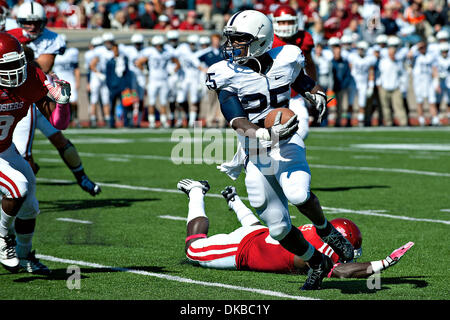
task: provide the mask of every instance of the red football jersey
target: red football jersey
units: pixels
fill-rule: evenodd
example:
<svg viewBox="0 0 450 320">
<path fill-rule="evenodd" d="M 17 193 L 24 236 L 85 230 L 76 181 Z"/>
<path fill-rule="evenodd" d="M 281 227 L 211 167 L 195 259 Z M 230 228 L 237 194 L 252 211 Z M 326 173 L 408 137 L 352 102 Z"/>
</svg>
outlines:
<svg viewBox="0 0 450 320">
<path fill-rule="evenodd" d="M 264 228 L 255 231 L 249 234 L 241 241 L 236 258 L 237 270 L 252 270 L 257 271 L 287 273 L 294 271 L 294 255 L 282 247 L 279 242 L 270 237 L 268 228 Z M 330 257 L 335 264 L 338 261 L 339 257 L 328 245 L 323 242 L 317 234 L 313 225 L 309 224 L 298 227 L 306 240 L 310 243 L 320 252 Z"/>
<path fill-rule="evenodd" d="M 13 132 L 17 124 L 27 113 L 30 106 L 35 102 L 39 101 L 47 95 L 48 91 L 44 83 L 46 76 L 40 69 L 28 63 L 27 68 L 27 78 L 24 84 L 15 88 L 10 88 L 0 87 L 0 152 L 2 152 L 9 148 L 12 143 Z"/>
<path fill-rule="evenodd" d="M 17 28 L 9 30 L 6 32 L 8 33 L 15 37 L 20 43 L 25 44 L 26 44 L 32 41 L 33 40 L 29 38 L 24 35 L 23 30 L 22 28 Z"/>
<path fill-rule="evenodd" d="M 295 45 L 299 47 L 302 51 L 303 52 L 311 52 L 311 51 L 314 47 L 314 42 L 312 37 L 310 33 L 306 31 L 302 30 L 299 30 L 293 37 L 289 39 L 291 41 L 287 42 L 285 41 L 276 35 L 274 35 L 274 39 L 273 43 L 272 48 L 274 48 L 288 44 Z"/>
</svg>

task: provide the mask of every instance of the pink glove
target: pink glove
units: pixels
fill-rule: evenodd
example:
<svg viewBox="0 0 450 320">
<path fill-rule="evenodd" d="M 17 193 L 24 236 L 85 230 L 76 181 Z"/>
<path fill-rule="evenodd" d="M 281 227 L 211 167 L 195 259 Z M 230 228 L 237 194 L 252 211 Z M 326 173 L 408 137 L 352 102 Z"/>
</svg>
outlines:
<svg viewBox="0 0 450 320">
<path fill-rule="evenodd" d="M 389 266 L 391 266 L 397 263 L 401 258 L 414 244 L 414 242 L 408 242 L 408 243 L 397 249 L 392 252 L 385 260 L 388 262 Z"/>
<path fill-rule="evenodd" d="M 59 130 L 63 130 L 67 128 L 70 122 L 70 118 L 71 112 L 69 103 L 63 104 L 56 103 L 56 108 L 55 108 L 51 115 L 49 120 L 52 125 L 57 129 Z"/>
</svg>

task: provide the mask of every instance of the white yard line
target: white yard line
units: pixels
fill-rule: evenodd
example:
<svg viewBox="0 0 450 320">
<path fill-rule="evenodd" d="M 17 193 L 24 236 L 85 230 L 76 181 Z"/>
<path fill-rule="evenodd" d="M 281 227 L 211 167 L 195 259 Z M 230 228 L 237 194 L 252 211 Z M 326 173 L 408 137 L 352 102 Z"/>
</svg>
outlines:
<svg viewBox="0 0 450 320">
<path fill-rule="evenodd" d="M 381 213 L 379 213 L 384 211 L 380 210 L 356 210 L 341 208 L 337 208 L 327 207 L 323 206 L 322 208 L 330 213 L 347 213 L 364 215 L 396 219 L 413 221 L 420 222 L 426 222 L 439 223 L 449 225 L 450 221 L 442 220 L 427 219 L 393 215 Z M 123 189 L 155 192 L 172 193 L 183 195 L 185 195 L 184 193 L 178 190 L 172 189 L 157 188 L 149 187 L 126 185 L 121 184 L 103 183 L 97 183 L 103 187 L 109 187 Z M 47 182 L 54 183 L 65 183 L 70 184 L 73 182 L 69 180 L 39 178 L 38 176 L 37 181 Z M 223 198 L 222 194 L 217 194 L 207 193 L 206 196 L 209 197 L 219 198 Z M 240 198 L 244 200 L 248 200 L 245 196 Z"/>
<path fill-rule="evenodd" d="M 82 266 L 101 269 L 109 269 L 112 271 L 117 271 L 152 277 L 182 283 L 192 284 L 210 287 L 215 287 L 239 291 L 244 291 L 273 297 L 300 300 L 320 300 L 302 296 L 295 296 L 276 291 L 232 285 L 222 283 L 202 281 L 176 276 L 172 276 L 164 274 L 131 269 L 125 268 L 108 266 L 100 264 L 77 260 L 65 259 L 47 255 L 37 254 L 37 258 L 48 261 L 59 263 Z"/>
<path fill-rule="evenodd" d="M 450 173 L 427 171 L 413 170 L 409 169 L 395 168 L 371 167 L 345 166 L 320 164 L 308 164 L 312 168 L 317 168 L 341 170 L 369 171 L 380 172 L 389 172 L 409 174 L 442 177 L 450 177 Z M 154 160 L 177 161 L 183 160 L 187 163 L 195 163 L 199 161 L 203 163 L 203 161 L 211 160 L 214 161 L 214 159 L 202 158 L 174 158 L 166 156 L 150 155 L 115 154 L 105 153 L 95 153 L 79 152 L 79 155 L 83 157 L 89 157 L 98 158 L 98 157 L 122 159 L 133 159 Z M 48 150 L 34 150 L 34 154 L 53 154 L 57 155 L 58 151 Z"/>
<path fill-rule="evenodd" d="M 173 220 L 187 221 L 187 218 L 185 217 L 176 216 L 166 215 L 161 215 L 157 217 L 164 219 Z"/>
<path fill-rule="evenodd" d="M 56 220 L 60 221 L 76 223 L 83 224 L 93 224 L 93 222 L 85 220 L 81 220 L 68 218 L 57 218 Z"/>
</svg>

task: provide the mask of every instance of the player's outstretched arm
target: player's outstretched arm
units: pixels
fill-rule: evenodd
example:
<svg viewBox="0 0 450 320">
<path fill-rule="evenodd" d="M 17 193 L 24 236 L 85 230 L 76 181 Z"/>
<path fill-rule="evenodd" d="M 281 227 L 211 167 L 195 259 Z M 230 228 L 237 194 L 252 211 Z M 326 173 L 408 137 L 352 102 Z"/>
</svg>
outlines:
<svg viewBox="0 0 450 320">
<path fill-rule="evenodd" d="M 375 273 L 380 272 L 396 264 L 402 257 L 414 244 L 413 242 L 409 242 L 401 247 L 395 250 L 388 256 L 384 259 L 379 261 L 375 261 L 363 263 L 353 263 L 339 264 L 334 267 L 330 273 L 329 277 L 342 278 L 366 278 L 370 276 Z"/>
</svg>

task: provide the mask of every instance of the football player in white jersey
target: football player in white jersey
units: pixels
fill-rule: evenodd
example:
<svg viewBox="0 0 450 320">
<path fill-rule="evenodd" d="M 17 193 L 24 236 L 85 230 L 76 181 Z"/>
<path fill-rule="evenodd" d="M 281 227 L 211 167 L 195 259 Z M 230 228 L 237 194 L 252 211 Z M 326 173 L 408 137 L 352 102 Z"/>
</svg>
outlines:
<svg viewBox="0 0 450 320">
<path fill-rule="evenodd" d="M 272 127 L 264 128 L 263 123 L 267 115 L 272 109 L 289 106 L 291 87 L 307 99 L 323 115 L 327 102 L 325 93 L 304 71 L 305 59 L 299 47 L 291 45 L 270 49 L 273 41 L 273 28 L 271 20 L 261 12 L 246 9 L 235 14 L 229 20 L 224 29 L 226 40 L 223 48 L 226 59 L 211 66 L 208 70 L 206 83 L 209 89 L 217 91 L 223 115 L 237 134 L 241 144 L 237 154 L 244 154 L 234 167 L 246 168 L 245 182 L 250 203 L 269 228 L 270 236 L 277 240 L 287 250 L 301 257 L 312 269 L 302 289 L 309 290 L 320 288 L 322 280 L 331 269 L 330 260 L 314 248 L 291 223 L 288 207 L 288 201 L 312 221 L 316 227 L 318 235 L 334 249 L 343 261 L 351 261 L 354 255 L 353 247 L 325 218 L 318 199 L 310 190 L 311 173 L 307 162 L 304 142 L 297 133 L 298 126 L 297 115 L 292 116 L 286 123 L 281 124 L 281 111 L 277 116 Z"/>
<path fill-rule="evenodd" d="M 367 97 L 372 94 L 369 91 L 369 81 L 372 85 L 371 89 L 373 93 L 374 77 L 374 66 L 377 61 L 374 55 L 366 55 L 368 44 L 366 41 L 359 41 L 356 46 L 357 48 L 357 53 L 352 53 L 348 55 L 348 59 L 350 66 L 352 75 L 355 81 L 357 91 L 359 111 L 357 117 L 359 125 L 361 126 L 365 123 L 370 123 L 369 119 L 365 119 L 365 110 L 367 99 Z"/>
<path fill-rule="evenodd" d="M 69 82 L 72 88 L 71 93 L 70 101 L 71 107 L 71 113 L 72 119 L 77 127 L 80 126 L 78 118 L 78 90 L 80 86 L 80 79 L 79 56 L 79 50 L 74 47 L 70 47 L 65 50 L 64 54 L 56 56 L 54 62 L 53 71 L 59 78 Z M 62 34 L 62 36 L 67 44 L 67 38 L 65 34 Z"/>
<path fill-rule="evenodd" d="M 449 45 L 447 41 L 439 43 L 440 54 L 437 61 L 437 65 L 439 77 L 439 85 L 437 99 L 438 109 L 443 99 L 447 105 L 447 111 L 446 109 L 448 119 L 450 120 L 450 68 Z"/>
<path fill-rule="evenodd" d="M 170 109 L 169 118 L 172 127 L 182 127 L 184 118 L 184 111 L 182 107 L 176 103 L 176 98 L 178 90 L 179 85 L 179 81 L 181 70 L 176 64 L 170 61 L 167 67 L 169 75 L 168 83 L 169 87 L 169 105 Z M 175 51 L 179 44 L 179 32 L 176 30 L 169 30 L 166 35 L 168 41 L 165 46 L 174 51 Z"/>
<path fill-rule="evenodd" d="M 147 91 L 149 104 L 148 109 L 148 119 L 150 128 L 155 128 L 156 126 L 155 109 L 158 101 L 159 105 L 160 122 L 162 127 L 166 128 L 170 126 L 168 122 L 167 112 L 169 92 L 168 82 L 169 76 L 167 67 L 169 62 L 171 61 L 178 65 L 178 60 L 175 56 L 173 51 L 168 46 L 164 46 L 166 40 L 163 35 L 155 35 L 151 41 L 152 46 L 144 49 L 135 63 L 138 68 L 142 70 L 144 69 L 144 64 L 148 62 L 149 70 Z"/>
<path fill-rule="evenodd" d="M 99 36 L 92 38 L 89 44 L 88 49 L 84 54 L 84 66 L 87 71 L 87 81 L 86 88 L 88 96 L 88 101 L 90 101 L 91 91 L 90 86 L 91 72 L 90 68 L 90 64 L 93 59 L 95 55 L 95 48 L 103 44 L 103 39 Z M 90 123 L 90 126 L 94 126 L 95 123 Z"/>
<path fill-rule="evenodd" d="M 112 43 L 115 39 L 114 35 L 110 32 L 106 32 L 102 35 L 103 45 L 95 47 L 93 57 L 90 63 L 90 88 L 91 92 L 90 101 L 91 108 L 90 115 L 91 124 L 96 125 L 96 106 L 101 101 L 103 108 L 103 116 L 105 123 L 109 123 L 110 119 L 109 90 L 106 84 L 106 67 L 107 61 L 113 57 L 113 53 L 111 50 Z"/>
<path fill-rule="evenodd" d="M 199 111 L 200 100 L 199 93 L 199 88 L 200 72 L 202 69 L 201 62 L 195 54 L 197 50 L 197 46 L 199 42 L 199 36 L 195 34 L 187 36 L 187 42 L 179 45 L 176 50 L 176 54 L 181 64 L 181 72 L 179 81 L 180 85 L 178 90 L 176 99 L 178 104 L 183 106 L 185 111 L 189 105 L 189 127 L 193 127 L 197 119 Z"/>
<path fill-rule="evenodd" d="M 438 111 L 436 105 L 436 89 L 438 86 L 438 77 L 436 56 L 431 53 L 427 52 L 427 45 L 425 41 L 421 41 L 414 46 L 413 46 L 407 56 L 412 60 L 413 67 L 412 72 L 414 93 L 416 98 L 418 118 L 420 127 L 426 124 L 424 113 L 424 108 L 423 108 L 425 100 L 427 100 L 429 107 L 429 111 L 431 115 L 431 125 L 439 125 L 440 123 L 438 115 Z"/>
</svg>

